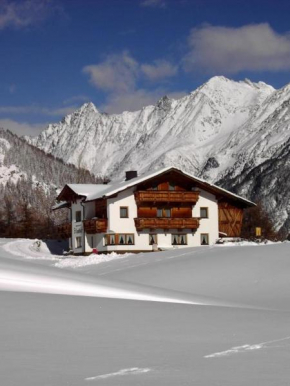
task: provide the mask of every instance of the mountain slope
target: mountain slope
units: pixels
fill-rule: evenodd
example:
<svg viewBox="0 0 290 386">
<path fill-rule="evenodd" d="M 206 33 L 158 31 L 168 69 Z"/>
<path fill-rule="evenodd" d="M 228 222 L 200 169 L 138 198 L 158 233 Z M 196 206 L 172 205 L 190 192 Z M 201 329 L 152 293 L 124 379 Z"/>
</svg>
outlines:
<svg viewBox="0 0 290 386">
<path fill-rule="evenodd" d="M 76 181 L 86 183 L 97 183 L 98 179 L 86 170 L 77 169 L 75 166 L 66 164 L 61 160 L 54 157 L 33 146 L 28 144 L 25 140 L 20 138 L 8 131 L 0 129 L 0 237 L 38 237 L 40 238 L 55 237 L 55 224 L 60 221 L 64 220 L 67 216 L 63 211 L 51 212 L 51 207 L 55 202 L 55 198 L 57 194 L 57 190 L 67 183 Z"/>
<path fill-rule="evenodd" d="M 31 143 L 49 153 L 61 158 L 66 162 L 84 166 L 95 173 L 103 173 L 111 175 L 115 175 L 126 169 L 136 168 L 140 171 L 153 167 L 158 167 L 171 161 L 189 171 L 196 173 L 202 166 L 208 152 L 214 148 L 216 138 L 225 138 L 244 123 L 258 106 L 273 92 L 273 88 L 262 83 L 254 84 L 247 82 L 237 83 L 222 77 L 215 77 L 191 94 L 179 100 L 175 100 L 164 97 L 154 106 L 148 106 L 137 112 L 125 112 L 119 115 L 113 115 L 101 114 L 92 103 L 86 104 L 58 124 L 51 125 L 37 137 L 32 139 Z"/>
<path fill-rule="evenodd" d="M 214 77 L 190 94 L 178 100 L 162 97 L 155 106 L 148 106 L 137 112 L 124 112 L 118 115 L 101 114 L 92 103 L 86 104 L 58 124 L 51 125 L 37 137 L 27 140 L 41 149 L 62 159 L 66 162 L 85 167 L 94 172 L 116 177 L 131 169 L 141 172 L 169 165 L 174 165 L 191 173 L 233 189 L 251 199 L 261 199 L 277 220 L 277 227 L 283 226 L 289 217 L 290 211 L 282 202 L 275 206 L 274 192 L 268 195 L 256 194 L 258 189 L 254 170 L 264 170 L 262 165 L 266 162 L 270 171 L 282 151 L 286 159 L 289 153 L 287 144 L 290 137 L 290 84 L 278 91 L 262 82 L 254 83 L 248 80 L 237 82 L 221 77 Z M 275 174 L 284 174 L 283 167 L 281 163 Z M 284 199 L 288 197 L 286 189 Z"/>
</svg>

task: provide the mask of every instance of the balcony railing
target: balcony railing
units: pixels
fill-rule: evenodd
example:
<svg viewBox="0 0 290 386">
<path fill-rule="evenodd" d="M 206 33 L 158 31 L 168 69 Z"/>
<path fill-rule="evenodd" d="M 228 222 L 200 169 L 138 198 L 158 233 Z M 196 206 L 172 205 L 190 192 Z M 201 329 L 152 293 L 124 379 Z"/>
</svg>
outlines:
<svg viewBox="0 0 290 386">
<path fill-rule="evenodd" d="M 142 203 L 150 202 L 163 203 L 171 202 L 180 203 L 189 203 L 194 204 L 198 201 L 199 195 L 199 191 L 165 191 L 159 190 L 153 191 L 147 190 L 149 191 L 139 191 L 135 192 L 135 199 L 137 204 Z"/>
<path fill-rule="evenodd" d="M 58 233 L 60 238 L 66 239 L 71 237 L 72 229 L 72 225 L 69 221 L 69 223 L 64 223 L 60 225 L 58 225 Z"/>
<path fill-rule="evenodd" d="M 84 227 L 85 232 L 88 234 L 103 233 L 107 232 L 108 221 L 107 219 L 103 219 L 97 218 L 99 219 L 88 219 L 83 221 Z"/>
<path fill-rule="evenodd" d="M 144 229 L 197 229 L 199 226 L 199 218 L 135 218 L 134 220 L 137 231 L 140 231 Z"/>
</svg>

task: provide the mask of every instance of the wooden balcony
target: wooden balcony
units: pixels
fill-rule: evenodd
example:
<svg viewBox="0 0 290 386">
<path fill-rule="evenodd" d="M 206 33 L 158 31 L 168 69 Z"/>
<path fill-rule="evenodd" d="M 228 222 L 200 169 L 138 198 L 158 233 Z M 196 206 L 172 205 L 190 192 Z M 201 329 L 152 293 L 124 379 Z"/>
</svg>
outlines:
<svg viewBox="0 0 290 386">
<path fill-rule="evenodd" d="M 137 231 L 141 231 L 145 229 L 189 229 L 196 230 L 199 226 L 199 218 L 135 218 L 134 220 Z"/>
<path fill-rule="evenodd" d="M 137 204 L 144 203 L 187 203 L 194 204 L 198 201 L 199 195 L 199 191 L 180 191 L 158 190 L 148 190 L 146 191 L 139 191 L 135 192 L 135 199 Z"/>
<path fill-rule="evenodd" d="M 84 227 L 85 232 L 88 234 L 103 233 L 107 232 L 108 220 L 106 219 L 101 218 L 97 218 L 95 219 L 88 219 L 83 221 Z"/>
<path fill-rule="evenodd" d="M 63 223 L 65 224 L 58 225 L 57 230 L 58 228 L 58 233 L 60 238 L 65 239 L 69 238 L 71 237 L 72 229 L 72 225 L 69 221 L 68 223 Z"/>
</svg>

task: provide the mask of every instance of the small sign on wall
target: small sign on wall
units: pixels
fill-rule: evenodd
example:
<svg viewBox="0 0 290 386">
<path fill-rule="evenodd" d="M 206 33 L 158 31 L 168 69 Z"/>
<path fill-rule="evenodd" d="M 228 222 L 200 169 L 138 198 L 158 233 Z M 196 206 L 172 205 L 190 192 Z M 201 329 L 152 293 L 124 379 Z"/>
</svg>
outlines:
<svg viewBox="0 0 290 386">
<path fill-rule="evenodd" d="M 80 223 L 79 225 L 75 225 L 73 230 L 75 235 L 78 234 L 82 234 L 82 226 Z"/>
<path fill-rule="evenodd" d="M 255 229 L 256 237 L 260 237 L 262 233 L 262 231 L 261 227 L 256 227 Z"/>
</svg>

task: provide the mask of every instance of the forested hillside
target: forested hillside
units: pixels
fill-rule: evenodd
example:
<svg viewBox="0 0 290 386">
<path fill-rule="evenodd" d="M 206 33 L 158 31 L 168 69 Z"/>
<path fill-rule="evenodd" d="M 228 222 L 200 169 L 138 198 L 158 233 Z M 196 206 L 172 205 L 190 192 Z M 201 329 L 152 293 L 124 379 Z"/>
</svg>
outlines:
<svg viewBox="0 0 290 386">
<path fill-rule="evenodd" d="M 5 237 L 51 237 L 55 236 L 56 224 L 62 221 L 66 215 L 65 210 L 52 213 L 51 208 L 54 203 L 59 189 L 67 183 L 96 183 L 104 181 L 101 176 L 96 177 L 85 169 L 66 164 L 61 160 L 51 155 L 47 155 L 41 150 L 36 148 L 17 136 L 6 130 L 0 128 L 0 198 L 1 202 L 0 211 L 0 236 Z"/>
</svg>

